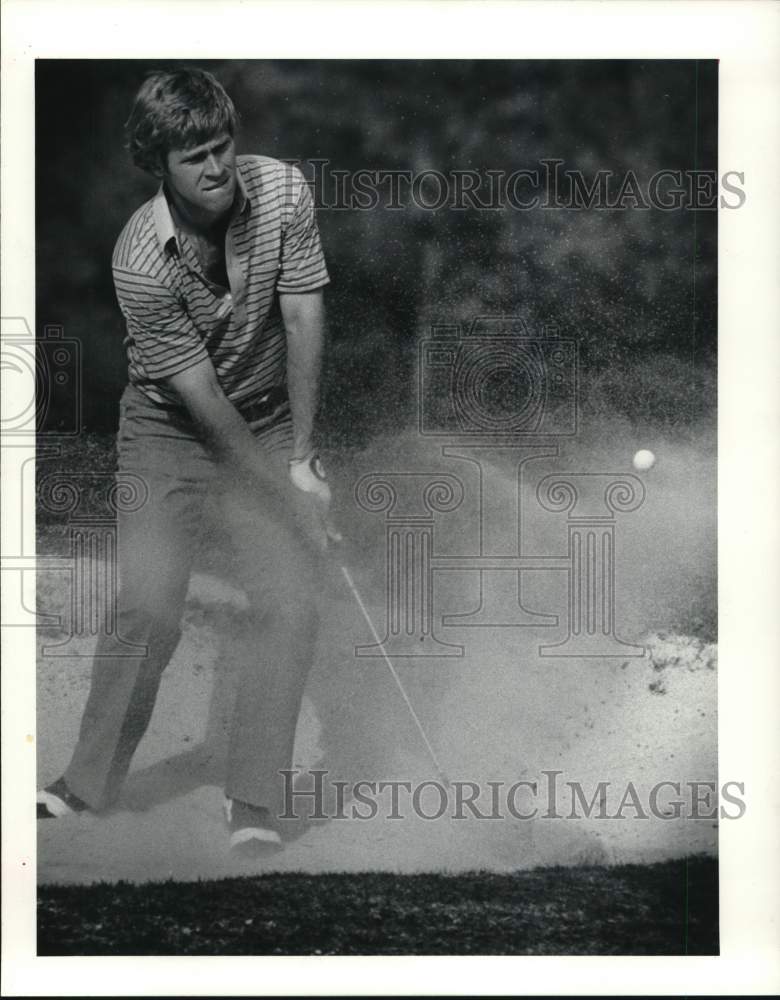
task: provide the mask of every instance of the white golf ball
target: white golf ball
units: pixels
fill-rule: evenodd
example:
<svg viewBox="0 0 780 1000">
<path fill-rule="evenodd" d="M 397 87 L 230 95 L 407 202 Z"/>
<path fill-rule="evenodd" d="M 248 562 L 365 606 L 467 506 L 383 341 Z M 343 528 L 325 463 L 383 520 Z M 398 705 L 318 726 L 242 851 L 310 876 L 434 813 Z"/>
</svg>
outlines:
<svg viewBox="0 0 780 1000">
<path fill-rule="evenodd" d="M 655 463 L 656 459 L 654 453 L 651 451 L 646 449 L 638 450 L 633 457 L 633 465 L 636 470 L 641 471 L 648 471 Z"/>
</svg>

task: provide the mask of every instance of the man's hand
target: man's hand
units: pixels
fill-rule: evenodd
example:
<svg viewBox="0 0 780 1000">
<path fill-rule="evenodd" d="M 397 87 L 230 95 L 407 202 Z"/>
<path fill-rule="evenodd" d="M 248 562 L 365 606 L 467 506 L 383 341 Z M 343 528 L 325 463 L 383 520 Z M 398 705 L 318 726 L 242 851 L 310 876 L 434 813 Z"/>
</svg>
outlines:
<svg viewBox="0 0 780 1000">
<path fill-rule="evenodd" d="M 330 513 L 332 495 L 321 460 L 315 453 L 306 459 L 292 460 L 289 464 L 291 481 L 296 488 L 308 496 L 314 507 L 316 516 L 321 525 L 323 535 L 321 547 L 326 548 L 329 541 L 338 542 L 342 541 L 342 535 L 335 526 Z"/>
</svg>

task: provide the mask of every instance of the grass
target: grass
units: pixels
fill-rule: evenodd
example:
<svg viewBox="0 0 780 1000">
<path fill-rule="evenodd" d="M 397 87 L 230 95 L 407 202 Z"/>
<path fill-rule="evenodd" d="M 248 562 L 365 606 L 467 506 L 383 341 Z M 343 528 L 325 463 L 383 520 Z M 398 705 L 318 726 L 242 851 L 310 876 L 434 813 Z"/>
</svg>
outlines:
<svg viewBox="0 0 780 1000">
<path fill-rule="evenodd" d="M 280 874 L 193 883 L 101 884 L 85 887 L 42 886 L 39 891 L 38 954 L 43 955 L 449 955 L 453 954 L 610 955 L 718 955 L 718 868 L 715 859 L 699 856 L 649 865 L 539 869 L 507 875 L 480 873 L 461 875 L 334 874 L 330 875 Z"/>
</svg>

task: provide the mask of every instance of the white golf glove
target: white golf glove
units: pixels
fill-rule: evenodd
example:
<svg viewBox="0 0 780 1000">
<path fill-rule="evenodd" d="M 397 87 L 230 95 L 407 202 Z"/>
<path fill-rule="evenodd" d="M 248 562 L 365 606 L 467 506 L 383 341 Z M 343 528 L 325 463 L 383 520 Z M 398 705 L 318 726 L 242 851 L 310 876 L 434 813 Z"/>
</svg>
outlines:
<svg viewBox="0 0 780 1000">
<path fill-rule="evenodd" d="M 327 540 L 338 542 L 342 540 L 342 536 L 333 523 L 330 514 L 330 508 L 332 497 L 325 470 L 319 457 L 316 453 L 307 458 L 298 460 L 294 459 L 289 462 L 289 472 L 292 483 L 302 492 L 309 495 L 315 503 L 320 517 L 324 531 L 323 547 L 327 546 Z"/>
</svg>

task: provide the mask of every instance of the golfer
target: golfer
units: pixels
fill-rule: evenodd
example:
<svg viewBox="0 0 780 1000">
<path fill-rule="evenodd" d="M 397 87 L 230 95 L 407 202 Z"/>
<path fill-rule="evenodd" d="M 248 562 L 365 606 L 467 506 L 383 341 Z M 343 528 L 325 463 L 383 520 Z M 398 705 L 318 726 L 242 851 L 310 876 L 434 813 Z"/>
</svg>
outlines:
<svg viewBox="0 0 780 1000">
<path fill-rule="evenodd" d="M 139 91 L 127 125 L 129 146 L 135 164 L 161 180 L 158 193 L 133 214 L 116 242 L 113 258 L 114 287 L 125 320 L 129 381 L 120 402 L 118 469 L 143 480 L 148 498 L 138 511 L 120 515 L 117 529 L 120 579 L 118 629 L 122 650 L 110 636 L 101 639 L 95 653 L 90 690 L 75 751 L 63 776 L 38 794 L 38 818 L 56 818 L 87 809 L 100 811 L 116 803 L 134 752 L 148 726 L 164 668 L 177 646 L 191 566 L 199 538 L 231 545 L 231 562 L 250 599 L 257 635 L 253 656 L 241 664 L 229 744 L 225 792 L 231 848 L 259 853 L 281 843 L 276 818 L 281 809 L 281 770 L 291 765 L 295 728 L 317 633 L 316 594 L 323 548 L 336 533 L 329 521 L 330 492 L 314 441 L 324 323 L 322 289 L 329 281 L 308 186 L 298 169 L 264 156 L 236 156 L 234 140 L 238 119 L 231 99 L 213 76 L 196 68 L 149 74 Z M 127 657 L 128 641 L 140 650 Z"/>
</svg>

